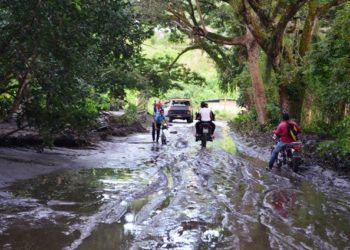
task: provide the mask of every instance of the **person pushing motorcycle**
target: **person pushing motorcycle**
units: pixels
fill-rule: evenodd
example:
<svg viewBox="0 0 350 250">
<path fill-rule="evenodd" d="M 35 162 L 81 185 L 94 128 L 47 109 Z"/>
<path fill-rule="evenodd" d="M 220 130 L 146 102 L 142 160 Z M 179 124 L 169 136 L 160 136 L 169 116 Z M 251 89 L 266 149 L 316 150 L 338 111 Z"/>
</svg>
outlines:
<svg viewBox="0 0 350 250">
<path fill-rule="evenodd" d="M 159 113 L 156 113 L 155 117 L 154 115 L 154 119 L 152 125 L 152 137 L 154 143 L 155 139 L 157 143 L 159 141 L 160 133 L 161 126 L 167 126 L 166 119 L 164 115 L 164 110 L 162 109 L 160 109 Z M 155 135 L 157 131 L 157 136 L 155 136 Z"/>
<path fill-rule="evenodd" d="M 277 160 L 278 154 L 283 148 L 286 144 L 289 144 L 296 141 L 297 140 L 296 135 L 297 134 L 301 132 L 301 129 L 299 125 L 294 121 L 290 120 L 289 114 L 285 111 L 282 115 L 282 120 L 279 124 L 277 128 L 274 132 L 274 136 L 278 137 L 279 139 L 278 143 L 277 144 L 272 152 L 269 162 L 268 170 L 271 170 L 275 161 Z M 295 135 L 292 134 L 290 130 L 291 125 L 295 130 Z"/>
</svg>

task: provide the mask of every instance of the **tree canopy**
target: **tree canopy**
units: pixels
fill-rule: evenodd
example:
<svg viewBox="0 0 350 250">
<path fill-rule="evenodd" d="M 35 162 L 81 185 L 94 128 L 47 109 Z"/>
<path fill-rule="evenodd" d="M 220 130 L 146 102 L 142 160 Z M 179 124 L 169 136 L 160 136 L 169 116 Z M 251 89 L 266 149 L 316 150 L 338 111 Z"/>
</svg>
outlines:
<svg viewBox="0 0 350 250">
<path fill-rule="evenodd" d="M 170 59 L 149 60 L 142 57 L 141 50 L 141 43 L 152 35 L 154 25 L 141 21 L 134 1 L 98 1 L 90 0 L 86 1 L 68 0 L 46 1 L 14 1 L 0 0 L 0 7 L 1 22 L 0 27 L 1 34 L 0 41 L 0 90 L 1 112 L 2 116 L 18 113 L 17 122 L 27 121 L 41 130 L 53 133 L 68 125 L 78 129 L 90 126 L 103 99 L 101 95 L 108 93 L 111 98 L 123 99 L 125 95 L 125 88 L 148 90 L 151 95 L 177 85 L 172 82 L 185 80 L 204 81 L 199 77 L 182 66 L 176 64 L 173 71 L 166 70 Z"/>
<path fill-rule="evenodd" d="M 338 123 L 347 119 L 349 111 L 348 75 L 349 71 L 349 3 L 344 0 L 238 0 L 143 0 L 86 1 L 72 0 L 36 1 L 0 0 L 1 31 L 0 44 L 0 97 L 2 117 L 17 113 L 19 117 L 42 130 L 57 131 L 68 125 L 79 127 L 89 126 L 98 110 L 105 106 L 105 95 L 109 98 L 107 102 L 124 99 L 126 89 L 141 90 L 145 97 L 158 96 L 170 89 L 177 88 L 189 83 L 200 85 L 205 84 L 204 78 L 177 63 L 179 58 L 191 50 L 200 50 L 206 53 L 215 64 L 220 77 L 219 84 L 223 91 L 239 87 L 241 103 L 255 113 L 260 125 L 265 125 L 275 118 L 276 110 L 290 112 L 293 117 L 307 124 L 326 117 L 328 123 Z M 154 29 L 164 29 L 170 31 L 169 41 L 187 45 L 176 57 L 148 58 L 142 54 L 142 43 L 152 36 Z"/>
</svg>

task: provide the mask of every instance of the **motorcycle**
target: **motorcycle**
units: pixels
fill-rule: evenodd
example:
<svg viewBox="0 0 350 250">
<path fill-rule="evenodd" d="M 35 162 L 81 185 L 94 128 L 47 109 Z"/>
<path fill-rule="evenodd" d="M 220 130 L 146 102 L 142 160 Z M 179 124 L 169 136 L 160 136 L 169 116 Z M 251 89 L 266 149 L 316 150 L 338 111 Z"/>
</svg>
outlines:
<svg viewBox="0 0 350 250">
<path fill-rule="evenodd" d="M 289 144 L 285 144 L 282 149 L 278 154 L 276 161 L 276 164 L 279 170 L 281 168 L 283 164 L 287 164 L 289 168 L 293 170 L 295 172 L 297 172 L 300 165 L 302 164 L 301 149 L 302 142 L 298 141 L 297 142 L 293 142 Z M 273 138 L 275 139 L 275 145 L 272 147 L 271 154 L 278 142 L 277 138 Z"/>
<path fill-rule="evenodd" d="M 201 124 L 199 126 L 200 130 L 200 134 L 197 136 L 196 137 L 196 141 L 201 141 L 201 145 L 202 147 L 206 147 L 207 141 L 213 141 L 211 134 L 211 123 L 209 122 L 201 122 Z"/>
</svg>

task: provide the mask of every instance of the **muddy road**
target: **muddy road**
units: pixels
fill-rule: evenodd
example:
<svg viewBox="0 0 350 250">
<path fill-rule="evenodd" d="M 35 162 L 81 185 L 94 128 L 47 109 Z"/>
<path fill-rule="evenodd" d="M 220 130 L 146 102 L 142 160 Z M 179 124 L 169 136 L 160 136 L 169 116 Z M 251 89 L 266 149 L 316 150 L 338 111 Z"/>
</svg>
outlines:
<svg viewBox="0 0 350 250">
<path fill-rule="evenodd" d="M 98 150 L 81 151 L 81 155 L 73 161 L 81 163 L 81 167 L 74 169 L 62 169 L 32 178 L 20 180 L 0 188 L 0 249 L 184 249 L 350 249 L 350 181 L 316 166 L 302 167 L 299 174 L 291 173 L 286 167 L 268 173 L 265 169 L 270 149 L 262 149 L 246 142 L 229 130 L 225 123 L 217 123 L 216 140 L 203 150 L 193 138 L 194 126 L 175 122 L 168 132 L 168 145 L 161 145 L 150 142 L 150 134 L 139 134 L 124 138 L 116 138 L 105 144 L 105 148 Z M 70 164 L 68 160 L 54 164 Z"/>
</svg>

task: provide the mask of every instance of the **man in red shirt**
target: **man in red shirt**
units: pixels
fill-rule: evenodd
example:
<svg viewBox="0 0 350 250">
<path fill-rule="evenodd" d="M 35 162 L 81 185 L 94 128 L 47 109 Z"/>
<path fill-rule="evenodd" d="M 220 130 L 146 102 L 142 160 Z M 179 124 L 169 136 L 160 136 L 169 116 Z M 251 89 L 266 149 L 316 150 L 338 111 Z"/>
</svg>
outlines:
<svg viewBox="0 0 350 250">
<path fill-rule="evenodd" d="M 272 169 L 273 165 L 277 158 L 278 154 L 283 148 L 285 144 L 288 144 L 293 142 L 297 140 L 296 139 L 292 137 L 290 133 L 288 128 L 290 123 L 291 124 L 296 128 L 296 132 L 299 133 L 301 132 L 300 126 L 295 122 L 290 120 L 289 115 L 288 113 L 284 112 L 282 115 L 282 120 L 278 126 L 274 133 L 279 139 L 279 141 L 273 151 L 271 155 L 271 157 L 269 161 L 269 169 Z"/>
</svg>

